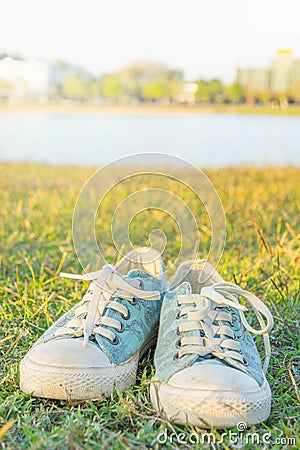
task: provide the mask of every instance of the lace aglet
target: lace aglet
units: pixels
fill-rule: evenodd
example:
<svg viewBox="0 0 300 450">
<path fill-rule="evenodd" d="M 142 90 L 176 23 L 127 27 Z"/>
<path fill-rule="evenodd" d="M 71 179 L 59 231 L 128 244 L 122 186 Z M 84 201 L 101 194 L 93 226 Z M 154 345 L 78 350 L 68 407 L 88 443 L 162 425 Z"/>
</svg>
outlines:
<svg viewBox="0 0 300 450">
<path fill-rule="evenodd" d="M 84 349 L 87 347 L 88 343 L 89 336 L 87 332 L 84 332 L 84 336 L 83 343 L 82 345 Z"/>
</svg>

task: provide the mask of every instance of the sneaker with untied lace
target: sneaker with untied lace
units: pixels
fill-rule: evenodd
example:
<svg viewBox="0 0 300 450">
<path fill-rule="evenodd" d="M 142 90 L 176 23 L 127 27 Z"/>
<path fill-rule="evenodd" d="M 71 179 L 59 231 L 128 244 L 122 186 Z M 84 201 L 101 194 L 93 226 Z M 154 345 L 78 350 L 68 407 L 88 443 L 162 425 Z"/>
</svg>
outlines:
<svg viewBox="0 0 300 450">
<path fill-rule="evenodd" d="M 121 392 L 128 388 L 135 382 L 139 358 L 156 342 L 160 310 L 166 286 L 164 266 L 159 252 L 152 248 L 140 248 L 130 252 L 115 265 L 105 265 L 100 270 L 82 275 L 64 274 L 60 275 L 71 278 L 90 281 L 89 288 L 80 302 L 58 320 L 41 336 L 24 357 L 20 365 L 20 387 L 26 393 L 31 393 L 35 396 L 57 399 L 76 400 L 98 399 L 109 396 L 113 391 L 114 385 Z"/>
<path fill-rule="evenodd" d="M 158 342 L 154 358 L 156 372 L 150 387 L 151 401 L 161 416 L 169 420 L 184 424 L 188 423 L 203 428 L 228 428 L 237 426 L 240 421 L 249 426 L 264 421 L 269 417 L 271 405 L 271 392 L 265 376 L 270 358 L 270 346 L 268 334 L 273 324 L 271 312 L 259 298 L 235 284 L 224 281 L 211 264 L 204 260 L 182 262 L 168 287 L 161 312 Z M 260 344 L 264 343 L 265 351 L 265 360 L 263 366 L 252 334 L 262 336 Z M 247 306 L 251 309 L 259 324 L 259 329 L 254 328 L 246 318 Z M 243 304 L 238 300 L 243 298 Z"/>
</svg>

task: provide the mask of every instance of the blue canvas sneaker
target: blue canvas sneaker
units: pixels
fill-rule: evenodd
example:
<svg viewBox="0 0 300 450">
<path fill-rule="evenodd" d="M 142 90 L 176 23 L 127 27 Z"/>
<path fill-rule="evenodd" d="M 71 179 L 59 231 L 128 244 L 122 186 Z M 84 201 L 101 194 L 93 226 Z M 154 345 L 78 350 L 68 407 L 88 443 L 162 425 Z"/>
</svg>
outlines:
<svg viewBox="0 0 300 450">
<path fill-rule="evenodd" d="M 268 333 L 273 324 L 272 316 L 268 308 L 253 294 L 232 283 L 225 282 L 209 263 L 203 260 L 185 262 L 180 265 L 169 286 L 162 306 L 158 341 L 154 359 L 156 372 L 151 384 L 150 389 L 152 403 L 164 418 L 183 424 L 187 423 L 204 428 L 227 428 L 235 426 L 241 421 L 251 426 L 267 419 L 270 413 L 271 399 L 271 392 L 265 376 L 270 358 L 270 347 Z M 262 336 L 265 347 L 265 362 L 262 369 L 261 360 L 251 333 Z M 244 313 L 248 308 L 239 302 L 239 298 L 243 298 L 245 304 L 251 308 L 261 328 L 255 330 L 246 319 Z"/>
<path fill-rule="evenodd" d="M 42 335 L 25 356 L 20 365 L 20 385 L 23 392 L 46 398 L 76 400 L 97 399 L 111 394 L 115 384 L 120 391 L 124 391 L 135 382 L 138 362 L 142 354 L 155 343 L 162 300 L 166 286 L 164 266 L 158 251 L 148 248 L 140 248 L 129 253 L 114 266 L 106 265 L 99 271 L 83 275 L 75 275 L 61 274 L 70 278 L 90 280 L 89 289 L 79 303 L 56 322 Z"/>
</svg>

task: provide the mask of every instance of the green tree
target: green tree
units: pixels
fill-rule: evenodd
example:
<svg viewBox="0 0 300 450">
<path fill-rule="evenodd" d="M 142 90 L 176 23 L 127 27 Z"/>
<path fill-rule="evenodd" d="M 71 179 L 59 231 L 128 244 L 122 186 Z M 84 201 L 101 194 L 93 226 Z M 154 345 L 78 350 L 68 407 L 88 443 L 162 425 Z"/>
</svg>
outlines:
<svg viewBox="0 0 300 450">
<path fill-rule="evenodd" d="M 118 75 L 119 74 L 109 74 L 104 76 L 103 81 L 102 89 L 104 97 L 106 97 L 110 99 L 115 100 L 121 97 L 123 90 L 122 84 Z"/>
<path fill-rule="evenodd" d="M 195 100 L 201 103 L 219 103 L 223 101 L 225 92 L 225 87 L 221 81 L 217 79 L 207 80 L 200 80 L 197 82 L 198 88 L 195 94 Z"/>
<path fill-rule="evenodd" d="M 165 76 L 159 76 L 155 78 L 154 77 L 153 81 L 148 83 L 144 85 L 142 90 L 144 98 L 147 100 L 157 101 L 166 98 L 170 98 L 170 84 L 168 80 Z"/>
<path fill-rule="evenodd" d="M 168 98 L 172 100 L 179 92 L 183 77 L 182 73 L 177 70 L 171 70 L 164 64 L 157 62 L 145 62 L 137 62 L 123 69 L 118 73 L 125 93 L 130 97 L 141 101 L 146 100 L 158 101 L 162 98 Z"/>
<path fill-rule="evenodd" d="M 195 99 L 197 102 L 204 103 L 209 103 L 210 101 L 210 95 L 208 87 L 208 82 L 203 80 L 199 80 L 197 83 L 198 87 L 197 91 L 195 93 Z"/>
<path fill-rule="evenodd" d="M 170 100 L 173 101 L 175 100 L 177 95 L 179 94 L 182 89 L 183 83 L 182 77 L 178 74 L 174 74 L 169 81 L 169 92 Z"/>
<path fill-rule="evenodd" d="M 63 83 L 62 90 L 64 97 L 71 99 L 80 100 L 86 100 L 88 96 L 88 88 L 87 84 L 84 80 L 77 76 L 74 76 L 69 78 Z"/>
<path fill-rule="evenodd" d="M 237 81 L 226 87 L 225 92 L 225 96 L 227 101 L 234 103 L 239 103 L 244 102 L 246 97 L 246 93 L 244 87 L 240 84 Z"/>
<path fill-rule="evenodd" d="M 208 87 L 209 89 L 210 101 L 214 103 L 214 102 L 218 102 L 218 103 L 222 102 L 224 98 L 225 88 L 225 87 L 221 81 L 217 79 L 214 79 L 209 82 L 209 86 Z"/>
</svg>

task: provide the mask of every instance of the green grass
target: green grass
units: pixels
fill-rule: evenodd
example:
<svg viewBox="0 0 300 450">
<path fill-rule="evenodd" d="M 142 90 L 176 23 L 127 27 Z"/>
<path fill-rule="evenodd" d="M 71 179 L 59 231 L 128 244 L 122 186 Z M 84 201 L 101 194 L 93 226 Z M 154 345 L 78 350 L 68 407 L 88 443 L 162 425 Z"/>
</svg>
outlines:
<svg viewBox="0 0 300 450">
<path fill-rule="evenodd" d="M 80 270 L 72 244 L 72 214 L 75 201 L 84 182 L 93 173 L 92 169 L 2 163 L 0 187 L 1 212 L 0 231 L 0 274 L 1 364 L 0 441 L 3 449 L 94 449 L 159 448 L 156 441 L 158 434 L 167 428 L 169 434 L 173 432 L 188 434 L 199 430 L 167 423 L 158 418 L 149 400 L 148 382 L 153 374 L 153 350 L 146 355 L 139 366 L 137 383 L 133 388 L 122 394 L 115 392 L 112 398 L 103 402 L 84 402 L 77 404 L 35 398 L 20 392 L 18 381 L 18 364 L 30 346 L 54 320 L 78 301 L 87 285 L 56 277 L 63 264 L 65 272 Z M 275 325 L 271 334 L 272 358 L 267 376 L 273 393 L 272 413 L 268 421 L 250 430 L 261 434 L 270 432 L 273 442 L 277 438 L 295 438 L 299 448 L 299 394 L 295 385 L 299 379 L 299 299 L 300 225 L 299 221 L 300 189 L 300 169 L 292 168 L 237 169 L 206 170 L 221 197 L 226 215 L 228 236 L 224 253 L 218 268 L 225 279 L 239 283 L 242 287 L 252 290 L 266 302 L 274 315 Z M 131 225 L 131 233 L 136 244 L 146 244 L 147 232 L 164 224 L 169 243 L 164 255 L 169 272 L 174 269 L 172 262 L 180 246 L 175 225 L 161 211 L 149 216 L 139 215 Z M 98 221 L 103 249 L 109 261 L 114 261 L 118 254 L 110 242 L 110 221 L 117 202 L 135 187 L 134 182 L 122 192 L 122 186 L 114 202 L 107 201 Z M 209 220 L 201 207 L 189 192 L 182 188 L 178 194 L 187 201 L 197 218 L 201 236 L 201 250 L 205 255 L 210 241 Z M 166 443 L 163 448 L 203 448 L 201 444 L 179 444 L 175 439 L 174 444 Z M 234 448 L 227 438 L 223 444 L 216 444 L 215 448 Z M 256 445 L 249 443 L 242 448 L 268 448 L 263 443 Z M 273 448 L 288 448 L 288 445 L 273 444 Z"/>
</svg>

